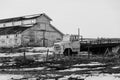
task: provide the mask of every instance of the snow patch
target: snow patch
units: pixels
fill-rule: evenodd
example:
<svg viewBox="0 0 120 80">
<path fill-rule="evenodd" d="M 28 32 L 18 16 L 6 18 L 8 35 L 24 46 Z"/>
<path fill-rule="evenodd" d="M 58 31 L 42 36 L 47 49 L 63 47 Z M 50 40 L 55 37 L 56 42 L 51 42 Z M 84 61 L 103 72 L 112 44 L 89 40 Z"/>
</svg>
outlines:
<svg viewBox="0 0 120 80">
<path fill-rule="evenodd" d="M 26 56 L 29 55 L 46 55 L 48 50 L 49 50 L 48 55 L 52 55 L 54 50 L 53 47 L 34 47 L 32 48 L 28 47 L 29 48 L 27 53 L 26 51 Z M 14 57 L 23 56 L 23 53 L 8 53 L 10 54 L 6 53 L 0 53 L 0 57 Z M 41 52 L 37 52 L 38 51 L 43 51 Z M 35 52 L 33 52 L 34 50 Z"/>
<path fill-rule="evenodd" d="M 92 76 L 86 77 L 86 79 L 84 80 L 120 80 L 120 78 L 117 78 L 112 75 L 108 74 L 101 74 L 97 76 Z"/>
<path fill-rule="evenodd" d="M 88 64 L 76 64 L 72 66 L 93 66 L 100 65 L 104 65 L 104 64 L 97 62 L 92 62 Z"/>
<path fill-rule="evenodd" d="M 69 68 L 71 69 L 59 70 L 59 72 L 63 72 L 72 71 L 76 71 L 83 70 L 87 70 L 89 68 Z"/>
<path fill-rule="evenodd" d="M 2 70 L 9 71 L 25 71 L 38 70 L 42 70 L 46 67 L 38 67 L 36 68 L 27 68 L 15 69 L 0 69 L 2 72 Z"/>
<path fill-rule="evenodd" d="M 54 48 L 52 47 L 33 47 L 28 50 L 29 51 L 45 51 L 49 50 L 50 51 L 54 51 Z"/>
<path fill-rule="evenodd" d="M 47 76 L 54 77 L 60 76 L 62 75 L 54 74 L 47 74 Z"/>
<path fill-rule="evenodd" d="M 83 79 L 87 76 L 84 74 L 84 75 L 72 74 L 71 75 L 65 76 L 61 78 L 58 79 L 61 80 L 68 80 L 68 78 L 73 77 L 71 78 Z"/>
<path fill-rule="evenodd" d="M 86 74 L 81 75 L 75 74 L 70 74 L 72 75 L 65 76 L 59 79 L 60 80 L 69 80 L 67 79 L 71 77 L 74 78 L 87 80 L 120 80 L 120 78 L 114 76 L 110 74 L 96 74 L 98 75 Z"/>
<path fill-rule="evenodd" d="M 0 80 L 11 80 L 11 78 L 18 79 L 23 78 L 23 76 L 22 75 L 18 75 L 6 74 L 0 74 Z"/>
<path fill-rule="evenodd" d="M 25 55 L 23 53 L 12 53 L 10 54 L 0 53 L 0 57 L 17 57 Z M 38 55 L 42 56 L 46 56 L 47 54 L 47 52 L 41 53 L 28 52 L 25 52 L 26 57 L 27 56 L 33 56 L 37 55 L 40 56 Z M 54 53 L 50 52 L 49 51 L 48 55 L 52 55 Z"/>
<path fill-rule="evenodd" d="M 96 68 L 91 68 L 94 69 L 102 69 L 106 67 L 98 67 Z"/>
<path fill-rule="evenodd" d="M 120 66 L 116 66 L 114 67 L 111 68 L 114 69 L 120 68 Z"/>
</svg>

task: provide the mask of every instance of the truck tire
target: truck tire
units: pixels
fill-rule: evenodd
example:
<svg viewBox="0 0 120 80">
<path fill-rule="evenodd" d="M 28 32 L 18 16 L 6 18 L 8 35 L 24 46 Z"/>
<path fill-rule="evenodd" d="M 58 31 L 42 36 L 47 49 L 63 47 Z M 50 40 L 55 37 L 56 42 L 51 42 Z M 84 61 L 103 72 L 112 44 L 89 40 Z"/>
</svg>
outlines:
<svg viewBox="0 0 120 80">
<path fill-rule="evenodd" d="M 65 49 L 63 53 L 65 57 L 66 56 L 71 56 L 72 54 L 72 50 L 70 48 L 66 48 L 68 49 Z"/>
</svg>

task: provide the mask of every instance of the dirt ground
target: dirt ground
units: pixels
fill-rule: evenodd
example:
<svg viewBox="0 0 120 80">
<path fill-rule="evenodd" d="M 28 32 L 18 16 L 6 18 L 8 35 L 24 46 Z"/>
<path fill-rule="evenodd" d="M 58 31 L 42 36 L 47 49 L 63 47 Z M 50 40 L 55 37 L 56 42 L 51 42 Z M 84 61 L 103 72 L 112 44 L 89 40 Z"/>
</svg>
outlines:
<svg viewBox="0 0 120 80">
<path fill-rule="evenodd" d="M 113 57 L 105 57 L 98 55 L 100 56 L 96 55 L 93 55 L 95 56 L 89 56 L 91 57 L 85 56 L 80 56 L 70 57 L 66 57 L 55 60 L 43 62 L 37 62 L 33 64 L 30 66 L 24 66 L 19 68 L 13 67 L 1 67 L 0 70 L 0 74 L 12 74 L 23 75 L 24 80 L 27 80 L 29 78 L 38 78 L 35 80 L 39 79 L 37 80 L 43 80 L 41 79 L 45 80 L 49 79 L 56 80 L 78 80 L 77 78 L 79 77 L 81 80 L 84 79 L 82 80 L 87 80 L 87 77 L 94 75 L 107 74 L 111 75 L 114 74 L 119 74 L 120 72 L 120 61 L 119 56 Z M 117 79 L 118 77 L 119 79 L 120 75 L 117 75 Z M 76 79 L 72 79 L 72 77 L 75 77 Z M 39 69 L 36 68 L 40 67 L 39 68 Z M 62 79 L 65 78 L 67 79 Z M 30 79 L 33 80 L 35 79 Z"/>
</svg>

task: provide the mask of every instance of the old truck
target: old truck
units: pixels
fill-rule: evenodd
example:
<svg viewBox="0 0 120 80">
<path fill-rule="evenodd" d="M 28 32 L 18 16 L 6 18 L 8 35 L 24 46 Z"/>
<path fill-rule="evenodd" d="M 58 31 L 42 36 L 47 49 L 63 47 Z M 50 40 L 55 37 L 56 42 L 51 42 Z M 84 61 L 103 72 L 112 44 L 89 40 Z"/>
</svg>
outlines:
<svg viewBox="0 0 120 80">
<path fill-rule="evenodd" d="M 59 42 L 55 43 L 54 44 L 54 50 L 56 54 L 62 54 L 66 56 L 70 56 L 73 55 L 78 54 L 78 53 L 80 50 L 80 43 L 79 36 L 77 35 L 65 35 L 64 37 L 63 35 L 63 40 Z"/>
</svg>

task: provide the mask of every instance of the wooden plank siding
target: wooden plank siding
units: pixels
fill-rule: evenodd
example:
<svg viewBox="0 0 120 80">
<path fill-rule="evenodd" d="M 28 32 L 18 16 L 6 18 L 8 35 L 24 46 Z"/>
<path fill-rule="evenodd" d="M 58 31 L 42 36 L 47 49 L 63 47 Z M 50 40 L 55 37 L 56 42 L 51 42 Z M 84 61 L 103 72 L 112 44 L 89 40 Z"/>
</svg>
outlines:
<svg viewBox="0 0 120 80">
<path fill-rule="evenodd" d="M 43 16 L 39 17 L 37 20 L 37 24 L 30 28 L 26 30 L 22 33 L 22 41 L 23 43 L 21 44 L 25 44 L 31 46 L 44 46 L 43 43 L 43 39 L 45 36 L 45 46 L 53 46 L 54 42 L 58 41 L 57 40 L 57 39 L 61 39 L 62 40 L 63 35 L 62 35 L 57 31 L 50 25 L 50 20 Z"/>
</svg>

